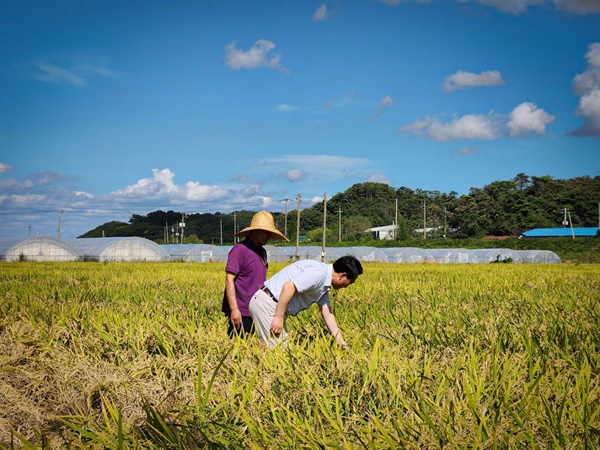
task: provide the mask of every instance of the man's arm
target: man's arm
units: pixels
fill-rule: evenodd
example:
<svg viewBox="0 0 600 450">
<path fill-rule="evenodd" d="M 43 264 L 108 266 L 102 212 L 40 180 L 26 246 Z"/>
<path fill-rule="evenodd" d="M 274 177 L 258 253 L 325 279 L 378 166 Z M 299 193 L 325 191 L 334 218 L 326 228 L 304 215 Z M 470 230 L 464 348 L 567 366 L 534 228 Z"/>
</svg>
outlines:
<svg viewBox="0 0 600 450">
<path fill-rule="evenodd" d="M 341 346 L 345 351 L 347 348 L 347 344 L 343 338 L 334 316 L 327 305 L 320 305 L 321 314 L 331 334 L 335 339 L 337 344 Z"/>
<path fill-rule="evenodd" d="M 272 321 L 270 328 L 271 333 L 278 337 L 282 330 L 286 311 L 289 304 L 292 298 L 297 291 L 296 287 L 292 280 L 288 280 L 284 285 L 278 300 L 275 315 Z"/>
<path fill-rule="evenodd" d="M 236 297 L 235 286 L 234 282 L 237 275 L 231 272 L 226 272 L 225 283 L 225 291 L 227 299 L 231 312 L 230 319 L 234 326 L 238 329 L 240 328 L 242 319 L 241 313 L 237 304 Z"/>
</svg>

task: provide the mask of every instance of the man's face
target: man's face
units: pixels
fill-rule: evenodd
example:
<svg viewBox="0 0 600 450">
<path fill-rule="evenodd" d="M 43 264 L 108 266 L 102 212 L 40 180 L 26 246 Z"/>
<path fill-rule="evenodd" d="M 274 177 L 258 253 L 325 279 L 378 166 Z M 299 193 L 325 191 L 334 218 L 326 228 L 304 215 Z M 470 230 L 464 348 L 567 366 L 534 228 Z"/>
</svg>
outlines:
<svg viewBox="0 0 600 450">
<path fill-rule="evenodd" d="M 256 244 L 262 246 L 266 245 L 268 241 L 270 236 L 270 232 L 265 230 L 253 230 L 251 233 L 251 240 Z"/>
<path fill-rule="evenodd" d="M 332 277 L 332 287 L 337 290 L 345 288 L 353 283 L 357 280 L 348 278 L 346 273 L 335 273 L 335 271 Z"/>
</svg>

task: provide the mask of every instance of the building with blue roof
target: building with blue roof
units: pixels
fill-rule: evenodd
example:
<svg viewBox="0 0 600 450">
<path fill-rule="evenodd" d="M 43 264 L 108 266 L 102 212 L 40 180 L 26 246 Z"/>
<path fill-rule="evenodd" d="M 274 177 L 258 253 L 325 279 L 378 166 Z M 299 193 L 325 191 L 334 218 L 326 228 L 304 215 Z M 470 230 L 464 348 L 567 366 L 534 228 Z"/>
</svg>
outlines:
<svg viewBox="0 0 600 450">
<path fill-rule="evenodd" d="M 523 233 L 521 237 L 533 238 L 550 237 L 596 237 L 600 228 L 594 227 L 581 227 L 577 228 L 539 228 L 530 230 Z"/>
</svg>

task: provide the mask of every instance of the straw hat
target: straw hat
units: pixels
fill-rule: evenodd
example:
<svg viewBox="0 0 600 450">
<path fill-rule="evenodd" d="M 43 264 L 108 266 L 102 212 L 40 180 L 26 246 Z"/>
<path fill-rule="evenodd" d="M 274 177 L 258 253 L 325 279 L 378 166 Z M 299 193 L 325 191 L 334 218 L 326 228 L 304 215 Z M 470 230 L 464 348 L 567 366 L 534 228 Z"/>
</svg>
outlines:
<svg viewBox="0 0 600 450">
<path fill-rule="evenodd" d="M 234 235 L 234 237 L 244 237 L 248 235 L 251 231 L 256 230 L 264 230 L 270 232 L 270 239 L 273 239 L 289 241 L 280 231 L 275 228 L 274 220 L 272 215 L 266 211 L 260 211 L 253 216 L 250 226 L 245 228 Z"/>
</svg>

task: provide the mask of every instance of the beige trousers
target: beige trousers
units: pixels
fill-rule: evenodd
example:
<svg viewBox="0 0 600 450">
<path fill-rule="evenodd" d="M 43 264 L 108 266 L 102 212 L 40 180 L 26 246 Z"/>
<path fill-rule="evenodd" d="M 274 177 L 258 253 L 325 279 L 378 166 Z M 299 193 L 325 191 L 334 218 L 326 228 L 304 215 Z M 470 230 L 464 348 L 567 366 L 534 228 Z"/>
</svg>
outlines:
<svg viewBox="0 0 600 450">
<path fill-rule="evenodd" d="M 261 290 L 258 290 L 253 296 L 249 304 L 249 311 L 254 323 L 256 331 L 261 342 L 268 345 L 272 348 L 286 341 L 288 337 L 286 322 L 287 317 L 284 319 L 282 333 L 277 337 L 271 334 L 270 329 L 271 324 L 275 315 L 277 304 L 270 296 Z"/>
</svg>

